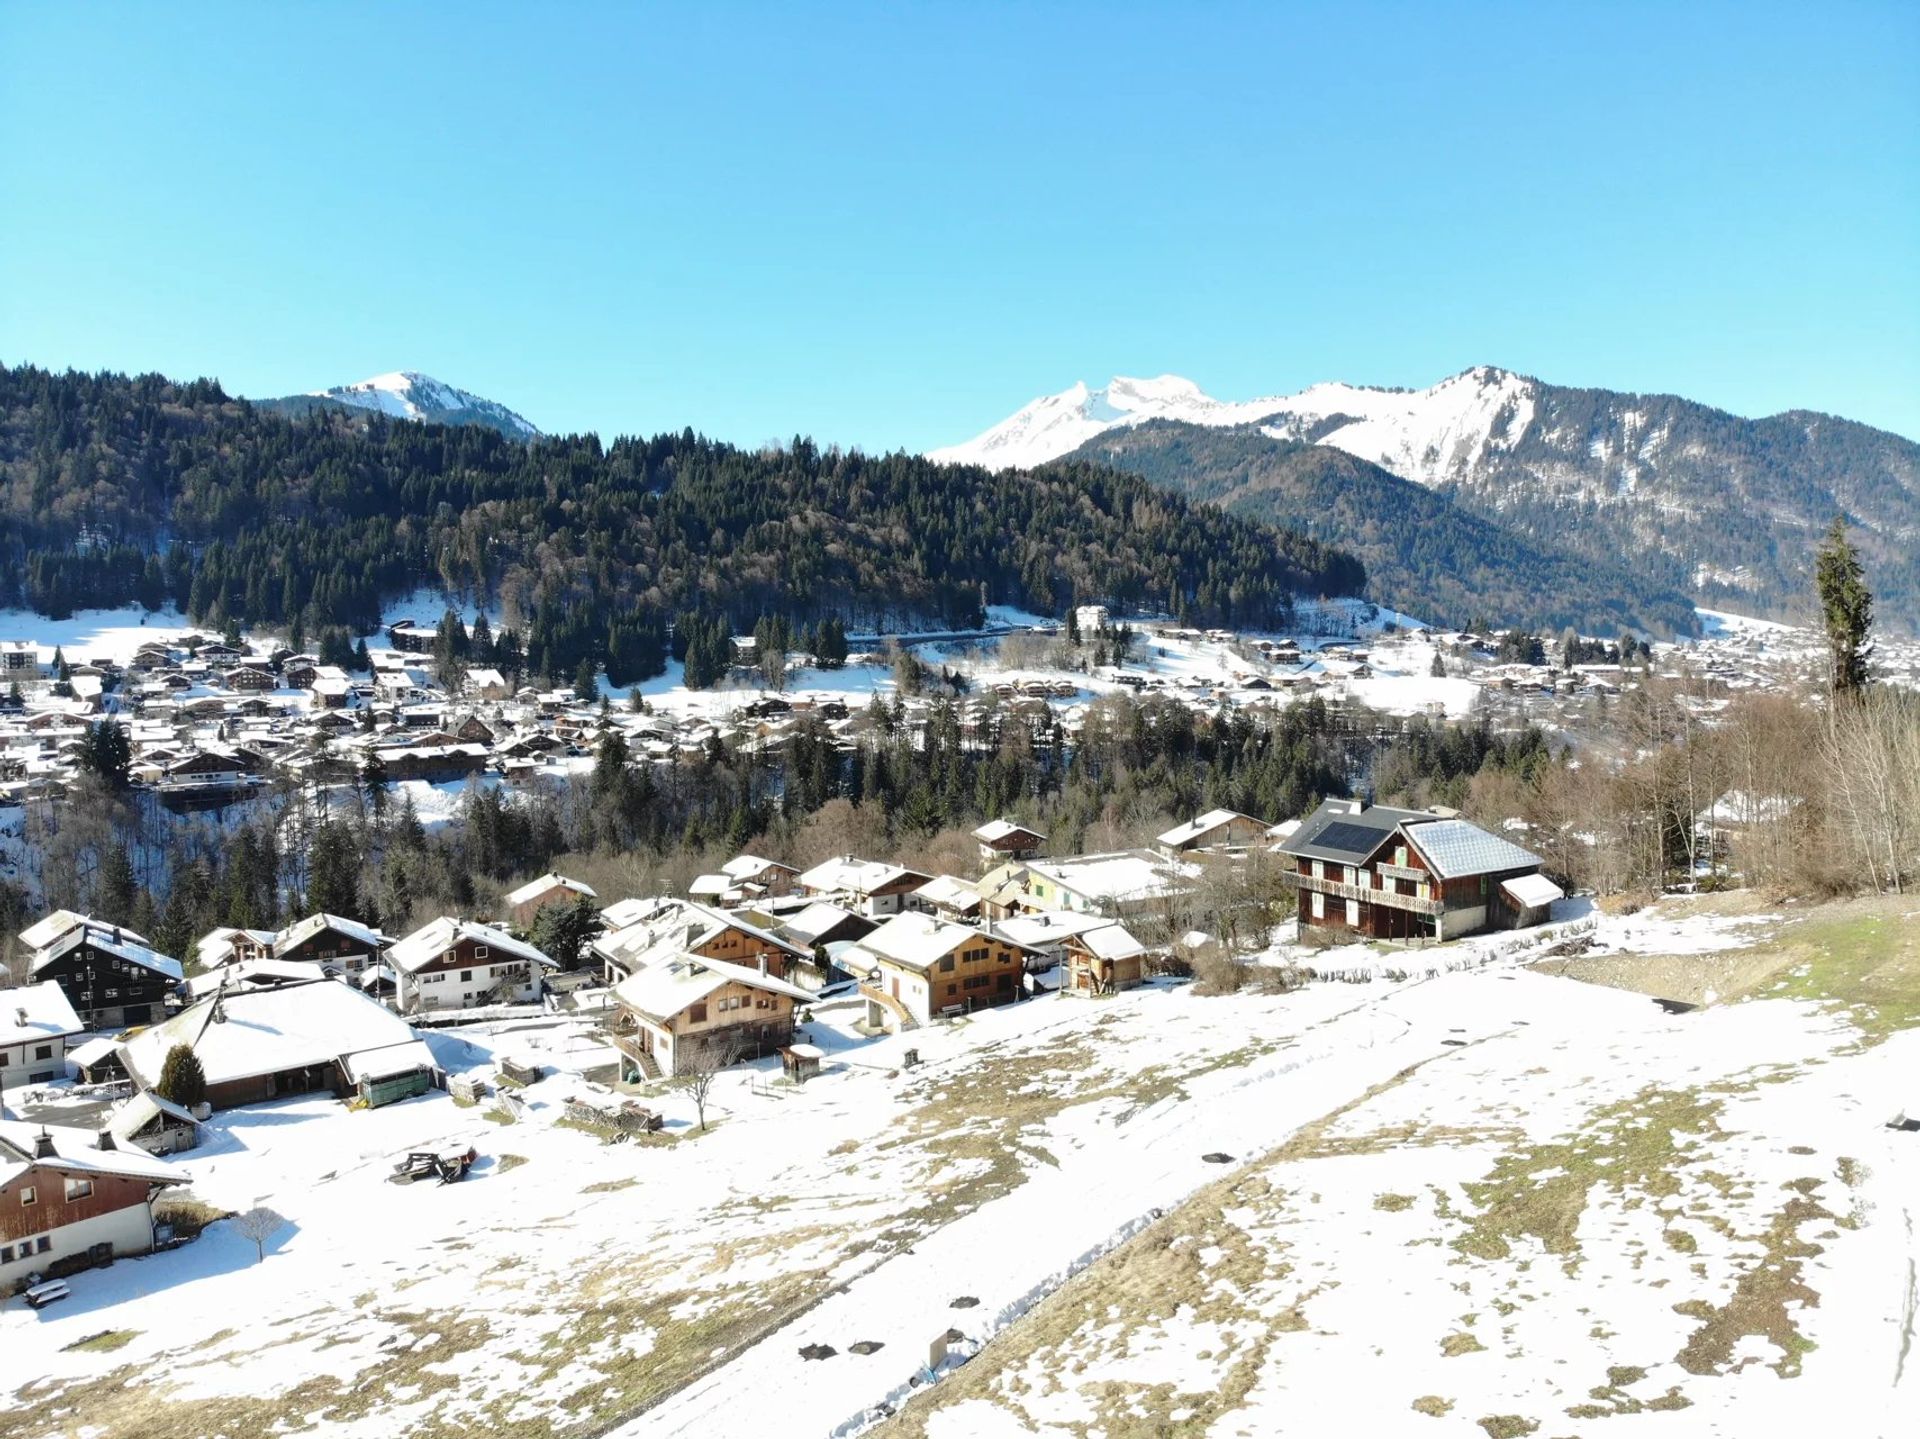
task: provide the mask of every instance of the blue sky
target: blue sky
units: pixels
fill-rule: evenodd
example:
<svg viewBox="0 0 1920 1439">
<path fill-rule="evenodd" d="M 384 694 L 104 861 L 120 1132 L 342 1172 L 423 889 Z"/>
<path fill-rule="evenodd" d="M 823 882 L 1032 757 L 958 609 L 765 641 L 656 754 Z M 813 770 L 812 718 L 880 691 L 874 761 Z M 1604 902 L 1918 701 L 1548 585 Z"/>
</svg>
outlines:
<svg viewBox="0 0 1920 1439">
<path fill-rule="evenodd" d="M 696 429 L 746 443 L 800 432 L 875 449 L 954 442 L 1073 380 L 1178 371 L 1226 399 L 1282 392 L 1322 379 L 1419 386 L 1483 361 L 1571 384 L 1677 392 L 1753 415 L 1804 405 L 1920 434 L 1920 5 L 1338 5 L 218 5 L 0 6 L 0 360 L 218 377 L 234 392 L 266 396 L 413 367 L 511 404 L 548 431 Z"/>
</svg>

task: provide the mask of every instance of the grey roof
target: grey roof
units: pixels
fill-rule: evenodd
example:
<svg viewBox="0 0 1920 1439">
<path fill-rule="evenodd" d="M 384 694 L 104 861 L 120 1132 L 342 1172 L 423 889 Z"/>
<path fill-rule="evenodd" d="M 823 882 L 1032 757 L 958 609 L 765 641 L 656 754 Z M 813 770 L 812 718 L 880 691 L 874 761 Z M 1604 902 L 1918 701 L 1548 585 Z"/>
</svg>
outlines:
<svg viewBox="0 0 1920 1439">
<path fill-rule="evenodd" d="M 1539 866 L 1544 862 L 1532 853 L 1463 819 L 1429 819 L 1407 824 L 1404 830 L 1440 877 L 1452 878 Z"/>
<path fill-rule="evenodd" d="M 1326 801 L 1277 847 L 1282 854 L 1354 865 L 1365 861 L 1402 822 L 1430 821 L 1435 817 L 1425 812 L 1369 805 L 1355 812 L 1355 801 L 1338 799 Z"/>
</svg>

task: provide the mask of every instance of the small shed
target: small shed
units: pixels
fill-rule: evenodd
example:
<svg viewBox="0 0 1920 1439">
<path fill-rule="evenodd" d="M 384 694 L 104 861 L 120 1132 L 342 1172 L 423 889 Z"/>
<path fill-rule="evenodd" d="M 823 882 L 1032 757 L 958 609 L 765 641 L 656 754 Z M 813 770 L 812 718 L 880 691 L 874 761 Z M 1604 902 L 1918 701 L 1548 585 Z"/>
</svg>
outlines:
<svg viewBox="0 0 1920 1439">
<path fill-rule="evenodd" d="M 77 1072 L 81 1082 L 91 1084 L 123 1080 L 128 1076 L 119 1056 L 116 1043 L 112 1038 L 96 1037 L 68 1050 L 66 1058 Z"/>
<path fill-rule="evenodd" d="M 779 1050 L 785 1076 L 796 1084 L 803 1083 L 819 1074 L 824 1056 L 821 1049 L 811 1044 L 797 1043 Z"/>
<path fill-rule="evenodd" d="M 1504 906 L 1513 913 L 1513 927 L 1523 928 L 1542 923 L 1550 918 L 1552 903 L 1565 897 L 1562 889 L 1538 872 L 1512 877 L 1499 882 L 1499 894 Z"/>
<path fill-rule="evenodd" d="M 105 1126 L 116 1146 L 131 1146 L 157 1156 L 195 1148 L 198 1142 L 198 1125 L 193 1115 L 186 1109 L 148 1090 L 136 1094 L 111 1115 Z"/>
<path fill-rule="evenodd" d="M 346 1065 L 356 1096 L 370 1109 L 424 1094 L 434 1083 L 436 1068 L 431 1052 L 423 1041 L 415 1040 L 356 1054 L 347 1058 Z"/>
</svg>

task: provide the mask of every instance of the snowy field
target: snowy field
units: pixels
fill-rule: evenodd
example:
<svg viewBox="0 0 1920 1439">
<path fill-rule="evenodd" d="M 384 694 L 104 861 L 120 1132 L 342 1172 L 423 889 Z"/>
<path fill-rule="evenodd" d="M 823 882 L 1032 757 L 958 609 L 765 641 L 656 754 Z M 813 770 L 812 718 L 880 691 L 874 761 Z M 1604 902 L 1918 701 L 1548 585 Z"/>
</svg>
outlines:
<svg viewBox="0 0 1920 1439">
<path fill-rule="evenodd" d="M 1467 972 L 1214 997 L 1157 985 L 1099 1002 L 1055 997 L 876 1042 L 855 1034 L 853 1003 L 816 1013 L 810 1035 L 830 1052 L 824 1075 L 796 1090 L 764 1063 L 722 1077 L 702 1135 L 684 1093 L 659 1097 L 669 1128 L 649 1142 L 609 1145 L 558 1120 L 611 1054 L 575 1021 L 430 1037 L 447 1069 L 482 1072 L 496 1053 L 538 1061 L 549 1074 L 523 1095 L 517 1120 L 435 1094 L 366 1114 L 313 1098 L 216 1115 L 203 1148 L 177 1157 L 197 1196 L 227 1209 L 268 1202 L 291 1220 L 263 1261 L 224 1223 L 178 1251 L 75 1277 L 73 1299 L 42 1312 L 0 1308 L 12 1434 L 39 1435 L 467 1434 L 814 1435 L 1260 1435 L 1309 1429 L 1369 1434 L 1586 1433 L 1603 1414 L 1672 1436 L 1911 1432 L 1912 1231 L 1920 1142 L 1883 1126 L 1920 1061 L 1913 1030 L 1869 1046 L 1844 1015 L 1805 999 L 1769 998 L 1669 1016 L 1642 996 L 1524 969 L 1539 950 L 1486 946 Z M 471 1144 L 483 1156 L 468 1181 L 445 1189 L 385 1182 L 396 1155 Z M 1600 948 L 1661 949 L 1660 918 L 1644 911 L 1629 921 L 1585 916 Z M 1671 918 L 1668 953 L 1697 953 L 1713 926 Z M 948 1354 L 926 1399 L 887 1417 L 921 1389 L 936 1340 Z M 1723 933 L 1736 946 L 1767 928 L 1763 917 Z"/>
</svg>

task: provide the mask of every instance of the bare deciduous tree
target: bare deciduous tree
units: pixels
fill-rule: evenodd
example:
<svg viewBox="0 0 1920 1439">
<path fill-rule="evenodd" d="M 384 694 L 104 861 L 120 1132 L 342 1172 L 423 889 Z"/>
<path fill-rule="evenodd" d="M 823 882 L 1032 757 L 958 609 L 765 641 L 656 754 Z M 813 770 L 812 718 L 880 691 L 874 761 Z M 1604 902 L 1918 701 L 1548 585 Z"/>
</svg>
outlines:
<svg viewBox="0 0 1920 1439">
<path fill-rule="evenodd" d="M 701 1132 L 706 1132 L 706 1110 L 718 1075 L 741 1056 L 742 1047 L 736 1038 L 717 1038 L 698 1044 L 687 1050 L 684 1056 L 676 1053 L 674 1083 L 686 1092 L 695 1105 L 698 1125 Z"/>
<path fill-rule="evenodd" d="M 256 1263 L 264 1259 L 264 1243 L 288 1224 L 286 1218 L 271 1208 L 263 1205 L 257 1205 L 235 1217 L 233 1223 L 238 1233 L 255 1243 L 257 1255 Z"/>
</svg>

